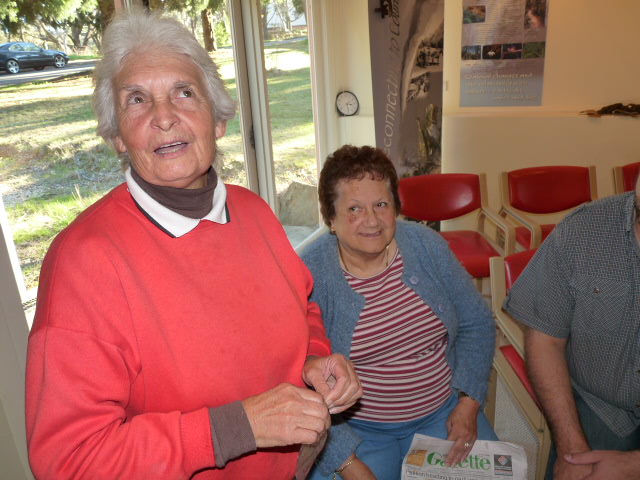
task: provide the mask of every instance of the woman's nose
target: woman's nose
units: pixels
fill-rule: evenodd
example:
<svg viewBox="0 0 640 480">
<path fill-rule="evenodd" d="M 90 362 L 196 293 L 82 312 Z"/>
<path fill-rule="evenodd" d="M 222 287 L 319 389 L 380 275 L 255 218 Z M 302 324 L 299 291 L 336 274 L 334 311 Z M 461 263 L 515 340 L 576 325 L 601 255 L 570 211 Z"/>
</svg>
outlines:
<svg viewBox="0 0 640 480">
<path fill-rule="evenodd" d="M 173 127 L 178 122 L 178 118 L 174 111 L 174 108 L 170 101 L 159 101 L 154 103 L 153 110 L 153 116 L 152 121 L 154 126 L 164 131 L 166 131 Z"/>
<path fill-rule="evenodd" d="M 369 226 L 374 226 L 378 225 L 379 221 L 377 214 L 373 209 L 366 210 L 365 224 Z"/>
</svg>

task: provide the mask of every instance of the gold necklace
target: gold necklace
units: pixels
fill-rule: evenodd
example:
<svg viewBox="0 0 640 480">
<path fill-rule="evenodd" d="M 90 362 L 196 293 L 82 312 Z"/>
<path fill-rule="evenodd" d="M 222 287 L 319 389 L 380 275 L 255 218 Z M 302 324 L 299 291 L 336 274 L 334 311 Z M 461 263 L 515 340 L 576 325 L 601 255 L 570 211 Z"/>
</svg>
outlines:
<svg viewBox="0 0 640 480">
<path fill-rule="evenodd" d="M 347 272 L 352 273 L 350 269 L 348 267 L 343 257 L 339 242 L 338 241 L 338 246 L 339 258 L 344 268 Z M 388 267 L 389 263 L 389 256 L 390 242 L 385 248 L 385 264 L 384 268 L 386 269 Z"/>
</svg>

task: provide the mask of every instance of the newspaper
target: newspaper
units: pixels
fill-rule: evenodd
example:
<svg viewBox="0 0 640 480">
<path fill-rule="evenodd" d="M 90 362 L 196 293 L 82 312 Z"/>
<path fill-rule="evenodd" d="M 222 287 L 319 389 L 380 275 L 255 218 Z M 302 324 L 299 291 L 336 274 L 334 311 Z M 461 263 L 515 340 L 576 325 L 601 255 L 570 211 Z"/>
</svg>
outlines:
<svg viewBox="0 0 640 480">
<path fill-rule="evenodd" d="M 403 460 L 401 480 L 425 479 L 432 480 L 527 480 L 527 460 L 525 451 L 521 446 L 511 443 L 495 441 L 476 441 L 467 459 L 451 467 L 445 466 L 446 455 L 454 442 L 417 434 L 415 434 L 408 453 Z"/>
</svg>

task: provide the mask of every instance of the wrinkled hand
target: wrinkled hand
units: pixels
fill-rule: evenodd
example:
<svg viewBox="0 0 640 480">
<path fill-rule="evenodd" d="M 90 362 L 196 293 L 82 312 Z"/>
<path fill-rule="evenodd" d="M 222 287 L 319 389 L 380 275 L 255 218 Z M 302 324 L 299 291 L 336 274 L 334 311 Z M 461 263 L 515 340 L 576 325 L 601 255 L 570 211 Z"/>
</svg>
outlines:
<svg viewBox="0 0 640 480">
<path fill-rule="evenodd" d="M 610 450 L 596 450 L 588 452 L 564 455 L 564 459 L 575 468 L 579 466 L 591 468 L 591 473 L 584 477 L 585 480 L 608 480 L 612 479 L 621 480 L 636 480 L 640 479 L 640 451 L 634 451 L 626 452 Z"/>
<path fill-rule="evenodd" d="M 333 354 L 327 357 L 309 356 L 303 368 L 303 379 L 306 384 L 311 386 L 322 396 L 331 414 L 339 413 L 351 407 L 362 395 L 363 391 L 352 363 L 340 354 Z"/>
<path fill-rule="evenodd" d="M 308 389 L 284 383 L 263 393 L 244 399 L 242 403 L 251 426 L 255 439 L 257 447 L 261 448 L 297 444 L 312 444 L 318 441 L 330 426 L 330 418 L 327 408 L 321 395 Z"/>
<path fill-rule="evenodd" d="M 469 397 L 462 397 L 447 419 L 448 439 L 455 442 L 447 455 L 446 461 L 446 465 L 451 466 L 463 461 L 468 455 L 477 437 L 477 417 L 480 406 L 478 402 Z"/>
</svg>

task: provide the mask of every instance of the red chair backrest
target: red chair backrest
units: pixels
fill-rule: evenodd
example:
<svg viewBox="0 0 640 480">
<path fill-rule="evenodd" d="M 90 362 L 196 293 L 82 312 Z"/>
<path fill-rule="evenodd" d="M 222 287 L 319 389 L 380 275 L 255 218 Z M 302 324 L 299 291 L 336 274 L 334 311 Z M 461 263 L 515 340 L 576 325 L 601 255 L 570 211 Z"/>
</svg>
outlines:
<svg viewBox="0 0 640 480">
<path fill-rule="evenodd" d="M 507 173 L 509 197 L 510 204 L 517 209 L 527 212 L 540 214 L 558 212 L 568 209 L 592 200 L 592 195 L 590 185 L 589 168 L 577 166 L 541 166 L 514 170 Z"/>
<path fill-rule="evenodd" d="M 537 249 L 534 249 L 516 253 L 505 257 L 504 256 L 505 276 L 506 290 L 508 291 L 525 268 L 535 253 Z"/>
<path fill-rule="evenodd" d="M 399 179 L 399 194 L 401 202 L 401 213 L 406 216 L 417 220 L 434 221 L 440 221 L 458 217 L 481 208 L 481 196 L 479 176 L 475 174 L 444 173 L 417 176 Z"/>
<path fill-rule="evenodd" d="M 640 173 L 640 162 L 635 162 L 621 167 L 623 176 L 623 183 L 624 191 L 634 191 L 635 187 L 638 176 Z"/>
<path fill-rule="evenodd" d="M 536 395 L 532 384 L 528 376 L 525 361 L 515 348 L 510 344 L 499 347 L 501 351 L 531 397 L 540 408 L 541 405 Z"/>
</svg>

